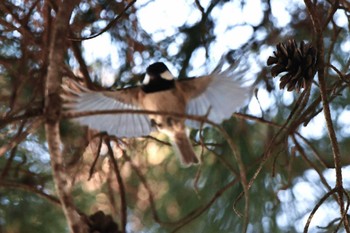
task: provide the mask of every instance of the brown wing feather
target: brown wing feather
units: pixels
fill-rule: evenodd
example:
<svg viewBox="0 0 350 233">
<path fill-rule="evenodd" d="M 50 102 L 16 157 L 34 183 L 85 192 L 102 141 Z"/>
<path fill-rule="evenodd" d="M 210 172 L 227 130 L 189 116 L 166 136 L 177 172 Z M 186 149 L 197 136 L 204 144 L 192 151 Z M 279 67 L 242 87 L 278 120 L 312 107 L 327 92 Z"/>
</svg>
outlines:
<svg viewBox="0 0 350 233">
<path fill-rule="evenodd" d="M 102 94 L 110 98 L 114 99 L 123 103 L 132 105 L 140 107 L 140 98 L 142 98 L 143 92 L 141 88 L 139 87 L 131 87 L 129 88 L 122 89 L 115 91 L 103 91 Z"/>
<path fill-rule="evenodd" d="M 183 92 L 186 99 L 187 100 L 193 99 L 194 98 L 205 92 L 211 81 L 212 80 L 210 76 L 200 76 L 202 77 L 194 78 L 182 79 L 177 81 L 176 83 L 177 87 L 178 88 Z"/>
</svg>

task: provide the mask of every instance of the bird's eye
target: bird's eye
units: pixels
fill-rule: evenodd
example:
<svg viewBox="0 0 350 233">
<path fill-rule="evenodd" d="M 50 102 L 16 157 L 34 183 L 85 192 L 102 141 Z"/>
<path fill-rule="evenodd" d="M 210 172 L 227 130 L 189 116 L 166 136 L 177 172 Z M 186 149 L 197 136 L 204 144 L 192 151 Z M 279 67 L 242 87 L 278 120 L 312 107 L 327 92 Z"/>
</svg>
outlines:
<svg viewBox="0 0 350 233">
<path fill-rule="evenodd" d="M 173 80 L 174 78 L 174 77 L 168 70 L 164 72 L 159 75 L 164 79 L 169 80 Z"/>
<path fill-rule="evenodd" d="M 150 78 L 149 74 L 146 73 L 144 78 L 142 82 L 143 85 L 145 85 L 149 84 L 151 78 Z"/>
</svg>

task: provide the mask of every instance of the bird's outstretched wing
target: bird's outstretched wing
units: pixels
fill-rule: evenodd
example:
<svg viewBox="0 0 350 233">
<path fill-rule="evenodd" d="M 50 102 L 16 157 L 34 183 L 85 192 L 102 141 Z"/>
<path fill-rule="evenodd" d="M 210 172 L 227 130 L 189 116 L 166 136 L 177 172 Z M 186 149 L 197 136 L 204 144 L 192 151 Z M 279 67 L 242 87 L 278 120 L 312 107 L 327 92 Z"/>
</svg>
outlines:
<svg viewBox="0 0 350 233">
<path fill-rule="evenodd" d="M 102 110 L 137 110 L 141 109 L 138 104 L 138 100 L 141 89 L 138 87 L 124 89 L 116 91 L 105 91 L 99 92 L 90 90 L 76 83 L 72 87 L 62 86 L 65 92 L 62 96 L 64 103 L 64 107 L 69 111 L 78 112 Z M 76 119 L 80 124 L 89 126 L 89 127 L 100 131 L 104 131 L 111 135 L 115 135 L 119 137 L 136 137 L 148 135 L 154 130 L 147 115 L 134 113 L 120 113 L 116 114 L 106 114 L 86 116 L 77 118 Z"/>
<path fill-rule="evenodd" d="M 236 70 L 236 64 L 235 64 L 222 71 L 215 70 L 211 75 L 190 79 L 185 79 L 182 81 L 177 82 L 178 87 L 185 93 L 185 96 L 188 101 L 186 110 L 188 115 L 200 115 L 202 116 L 207 115 L 208 119 L 216 123 L 220 123 L 225 119 L 230 118 L 235 111 L 244 104 L 248 97 L 250 90 L 246 87 L 242 87 L 241 79 L 244 73 L 244 70 Z M 186 124 L 193 128 L 200 128 L 201 124 L 199 121 L 187 120 Z"/>
</svg>

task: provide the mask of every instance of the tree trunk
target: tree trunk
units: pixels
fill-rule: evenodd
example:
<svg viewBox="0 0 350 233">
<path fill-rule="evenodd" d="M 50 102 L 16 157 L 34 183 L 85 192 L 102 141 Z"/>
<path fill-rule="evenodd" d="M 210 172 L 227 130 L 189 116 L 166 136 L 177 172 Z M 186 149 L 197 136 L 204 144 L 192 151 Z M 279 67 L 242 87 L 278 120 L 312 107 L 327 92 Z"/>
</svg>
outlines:
<svg viewBox="0 0 350 233">
<path fill-rule="evenodd" d="M 49 63 L 48 71 L 46 79 L 45 92 L 45 107 L 46 121 L 45 126 L 47 142 L 48 142 L 51 164 L 56 190 L 71 232 L 78 233 L 88 232 L 88 228 L 86 223 L 75 207 L 71 193 L 72 185 L 71 181 L 65 170 L 65 167 L 63 161 L 62 146 L 60 137 L 59 124 L 61 108 L 61 102 L 59 94 L 60 86 L 62 82 L 62 67 L 64 63 L 64 57 L 66 52 L 69 23 L 70 17 L 75 5 L 76 1 L 66 0 L 58 2 L 58 9 L 56 12 L 56 18 L 53 27 L 50 44 Z"/>
</svg>

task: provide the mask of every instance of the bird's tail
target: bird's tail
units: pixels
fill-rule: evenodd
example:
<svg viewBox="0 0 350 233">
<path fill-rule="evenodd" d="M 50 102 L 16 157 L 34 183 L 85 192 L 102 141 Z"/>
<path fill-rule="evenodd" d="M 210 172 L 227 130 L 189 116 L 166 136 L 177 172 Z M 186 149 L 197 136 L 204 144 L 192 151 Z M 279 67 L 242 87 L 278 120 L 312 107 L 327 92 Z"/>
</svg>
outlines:
<svg viewBox="0 0 350 233">
<path fill-rule="evenodd" d="M 174 147 L 177 151 L 180 157 L 181 162 L 186 166 L 190 166 L 193 164 L 197 164 L 200 162 L 199 161 L 188 138 L 186 134 L 181 132 L 182 133 L 177 133 L 175 134 L 173 139 L 174 143 Z"/>
</svg>

